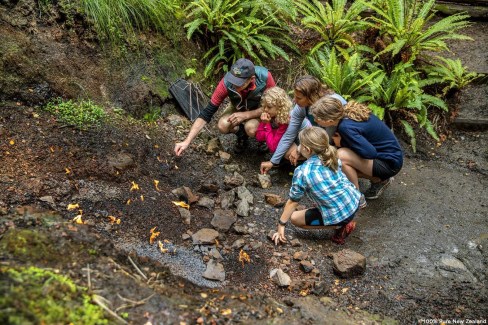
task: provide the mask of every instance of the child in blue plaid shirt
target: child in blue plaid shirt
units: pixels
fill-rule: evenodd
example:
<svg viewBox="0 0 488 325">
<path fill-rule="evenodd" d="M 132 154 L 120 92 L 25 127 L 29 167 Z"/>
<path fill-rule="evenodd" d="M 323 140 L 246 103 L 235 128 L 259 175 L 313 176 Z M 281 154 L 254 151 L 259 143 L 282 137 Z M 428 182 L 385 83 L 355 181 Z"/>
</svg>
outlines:
<svg viewBox="0 0 488 325">
<path fill-rule="evenodd" d="M 315 229 L 333 226 L 339 226 L 331 240 L 339 244 L 344 244 L 346 238 L 355 228 L 356 224 L 353 219 L 359 207 L 361 193 L 356 188 L 347 178 L 341 169 L 342 162 L 338 159 L 336 149 L 329 145 L 329 139 L 325 130 L 318 127 L 311 127 L 301 131 L 299 135 L 300 145 L 298 149 L 307 160 L 295 170 L 289 194 L 289 198 L 280 217 L 277 231 L 272 238 L 275 244 L 286 242 L 285 231 L 285 226 L 290 218 L 292 224 L 298 227 L 310 229 Z M 299 202 L 305 194 L 314 202 L 316 207 L 295 212 Z"/>
</svg>

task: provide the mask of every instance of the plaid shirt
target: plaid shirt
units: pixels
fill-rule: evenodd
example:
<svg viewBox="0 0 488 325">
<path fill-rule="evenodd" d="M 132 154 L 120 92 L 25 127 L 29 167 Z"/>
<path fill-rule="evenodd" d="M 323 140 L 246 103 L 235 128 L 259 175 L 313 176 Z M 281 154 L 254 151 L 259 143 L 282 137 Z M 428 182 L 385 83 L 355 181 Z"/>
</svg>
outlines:
<svg viewBox="0 0 488 325">
<path fill-rule="evenodd" d="M 341 169 L 343 165 L 339 159 L 339 170 L 335 172 L 329 168 L 324 166 L 317 155 L 313 155 L 300 166 L 296 168 L 294 174 L 289 194 L 289 198 L 293 201 L 297 202 L 306 194 L 318 207 L 322 215 L 324 225 L 332 225 L 337 224 L 351 216 L 358 208 L 361 193 L 355 187 L 347 178 Z"/>
</svg>

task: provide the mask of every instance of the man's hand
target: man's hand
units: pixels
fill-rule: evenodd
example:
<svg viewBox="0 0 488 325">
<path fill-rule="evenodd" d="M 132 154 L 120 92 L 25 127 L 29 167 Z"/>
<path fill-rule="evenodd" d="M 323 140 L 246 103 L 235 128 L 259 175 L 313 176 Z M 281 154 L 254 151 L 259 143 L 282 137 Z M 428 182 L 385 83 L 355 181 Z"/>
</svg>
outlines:
<svg viewBox="0 0 488 325">
<path fill-rule="evenodd" d="M 271 161 L 261 162 L 260 170 L 261 174 L 265 174 L 273 167 L 273 163 Z"/>
<path fill-rule="evenodd" d="M 334 144 L 337 148 L 341 147 L 340 142 L 341 144 L 341 137 L 339 133 L 337 132 L 335 132 L 332 138 Z"/>
<path fill-rule="evenodd" d="M 272 241 L 276 242 L 275 243 L 275 245 L 278 245 L 280 243 L 285 243 L 286 241 L 285 232 L 285 226 L 279 225 L 278 226 L 277 232 L 275 232 L 272 236 Z"/>
<path fill-rule="evenodd" d="M 261 121 L 267 123 L 269 123 L 271 120 L 271 118 L 269 114 L 264 112 L 263 112 L 260 117 Z"/>
<path fill-rule="evenodd" d="M 232 124 L 234 127 L 239 125 L 247 119 L 245 113 L 246 112 L 235 112 L 228 117 L 228 122 Z"/>
<path fill-rule="evenodd" d="M 185 142 L 176 143 L 174 151 L 177 157 L 178 156 L 179 156 L 186 150 L 189 145 L 189 143 Z"/>
</svg>

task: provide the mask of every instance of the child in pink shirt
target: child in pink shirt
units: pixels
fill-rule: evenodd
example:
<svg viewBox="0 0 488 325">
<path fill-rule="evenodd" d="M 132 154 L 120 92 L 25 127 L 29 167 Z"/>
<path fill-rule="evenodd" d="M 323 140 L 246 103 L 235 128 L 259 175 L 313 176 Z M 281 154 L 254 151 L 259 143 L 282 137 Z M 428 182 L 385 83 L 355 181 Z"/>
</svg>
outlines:
<svg viewBox="0 0 488 325">
<path fill-rule="evenodd" d="M 289 97 L 283 89 L 278 87 L 273 87 L 266 90 L 262 96 L 261 101 L 261 105 L 263 112 L 260 117 L 261 121 L 257 129 L 256 136 L 256 140 L 262 142 L 266 142 L 266 143 L 271 153 L 275 151 L 281 138 L 287 129 L 289 120 L 289 115 L 293 105 Z"/>
</svg>

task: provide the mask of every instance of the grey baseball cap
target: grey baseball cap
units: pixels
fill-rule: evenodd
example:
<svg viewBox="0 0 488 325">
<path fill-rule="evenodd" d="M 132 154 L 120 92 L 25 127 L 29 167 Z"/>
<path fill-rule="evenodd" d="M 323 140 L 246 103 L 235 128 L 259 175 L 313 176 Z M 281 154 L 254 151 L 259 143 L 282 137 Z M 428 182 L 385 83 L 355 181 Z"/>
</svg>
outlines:
<svg viewBox="0 0 488 325">
<path fill-rule="evenodd" d="M 231 67 L 229 73 L 228 71 L 224 77 L 224 81 L 230 82 L 232 84 L 238 87 L 242 86 L 245 82 L 245 81 L 251 77 L 255 74 L 255 69 L 254 65 L 249 59 L 241 58 L 236 61 Z"/>
</svg>

